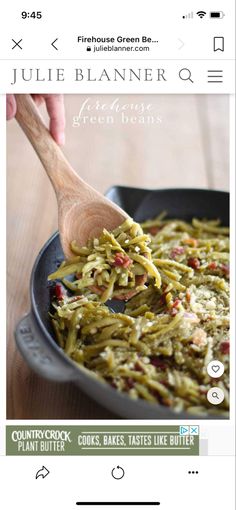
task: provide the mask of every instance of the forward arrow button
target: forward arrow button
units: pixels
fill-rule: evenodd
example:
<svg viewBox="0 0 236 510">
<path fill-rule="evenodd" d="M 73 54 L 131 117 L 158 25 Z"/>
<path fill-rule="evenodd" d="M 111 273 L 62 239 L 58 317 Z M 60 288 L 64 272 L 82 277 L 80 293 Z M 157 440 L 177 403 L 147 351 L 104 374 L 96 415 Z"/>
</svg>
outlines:
<svg viewBox="0 0 236 510">
<path fill-rule="evenodd" d="M 178 40 L 178 49 L 181 50 L 185 44 L 179 37 Z"/>
</svg>

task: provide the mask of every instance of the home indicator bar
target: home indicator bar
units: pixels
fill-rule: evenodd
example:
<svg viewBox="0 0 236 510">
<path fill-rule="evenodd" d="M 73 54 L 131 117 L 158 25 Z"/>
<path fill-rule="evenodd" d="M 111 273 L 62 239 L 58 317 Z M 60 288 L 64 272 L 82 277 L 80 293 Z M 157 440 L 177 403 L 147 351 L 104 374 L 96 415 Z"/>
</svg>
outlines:
<svg viewBox="0 0 236 510">
<path fill-rule="evenodd" d="M 83 506 L 104 506 L 102 505 L 109 506 L 159 506 L 160 504 L 160 502 L 109 502 L 105 501 L 107 502 L 76 502 L 76 505 Z"/>
</svg>

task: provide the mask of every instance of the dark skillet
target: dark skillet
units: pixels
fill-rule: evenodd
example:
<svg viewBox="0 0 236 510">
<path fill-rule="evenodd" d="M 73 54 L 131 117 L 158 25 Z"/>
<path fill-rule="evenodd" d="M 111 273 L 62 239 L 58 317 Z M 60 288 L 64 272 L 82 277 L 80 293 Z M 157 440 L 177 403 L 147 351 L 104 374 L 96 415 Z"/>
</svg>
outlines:
<svg viewBox="0 0 236 510">
<path fill-rule="evenodd" d="M 16 343 L 24 358 L 35 372 L 48 379 L 60 382 L 73 381 L 87 394 L 102 405 L 118 415 L 126 418 L 147 419 L 199 419 L 199 417 L 185 413 L 176 413 L 172 410 L 164 406 L 151 404 L 142 400 L 134 401 L 124 394 L 119 393 L 107 384 L 99 382 L 75 365 L 58 346 L 53 337 L 48 313 L 50 306 L 50 286 L 47 281 L 47 276 L 54 271 L 63 259 L 58 233 L 55 233 L 42 248 L 35 262 L 32 272 L 30 286 L 31 301 L 32 305 L 31 312 L 21 320 L 16 329 Z M 229 224 L 229 194 L 225 192 L 195 189 L 186 189 L 148 190 L 124 187 L 112 187 L 107 193 L 107 197 L 116 203 L 129 213 L 137 222 L 154 217 L 164 210 L 168 211 L 168 217 L 190 220 L 194 217 L 211 219 L 220 218 L 224 226 Z"/>
</svg>

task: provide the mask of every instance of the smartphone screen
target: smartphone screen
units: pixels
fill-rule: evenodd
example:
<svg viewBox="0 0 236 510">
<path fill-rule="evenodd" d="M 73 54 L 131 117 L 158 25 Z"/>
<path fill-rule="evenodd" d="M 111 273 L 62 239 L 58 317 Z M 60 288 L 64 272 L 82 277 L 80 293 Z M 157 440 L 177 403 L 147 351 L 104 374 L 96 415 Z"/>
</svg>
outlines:
<svg viewBox="0 0 236 510">
<path fill-rule="evenodd" d="M 152 0 L 141 4 L 132 0 L 115 4 L 108 1 L 52 5 L 43 0 L 38 4 L 27 1 L 3 5 L 0 23 L 1 61 L 0 99 L 1 163 L 1 260 L 3 289 L 1 295 L 1 365 L 0 436 L 1 508 L 73 510 L 77 507 L 120 509 L 158 507 L 164 510 L 235 509 L 235 504 L 235 192 L 235 85 L 234 2 L 205 2 L 203 11 L 196 1 L 158 4 Z"/>
</svg>

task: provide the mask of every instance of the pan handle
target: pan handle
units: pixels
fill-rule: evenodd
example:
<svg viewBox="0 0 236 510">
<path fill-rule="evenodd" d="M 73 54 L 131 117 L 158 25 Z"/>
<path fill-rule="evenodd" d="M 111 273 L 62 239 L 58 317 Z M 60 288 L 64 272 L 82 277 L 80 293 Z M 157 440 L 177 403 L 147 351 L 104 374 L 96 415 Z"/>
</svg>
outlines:
<svg viewBox="0 0 236 510">
<path fill-rule="evenodd" d="M 16 328 L 15 335 L 16 343 L 23 357 L 30 367 L 34 371 L 44 378 L 60 382 L 72 381 L 75 377 L 75 372 L 74 367 L 70 365 L 69 360 L 64 359 L 56 349 L 54 349 L 46 339 L 40 330 L 31 311 L 30 313 L 21 319 Z"/>
</svg>

